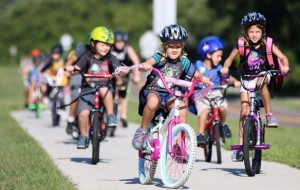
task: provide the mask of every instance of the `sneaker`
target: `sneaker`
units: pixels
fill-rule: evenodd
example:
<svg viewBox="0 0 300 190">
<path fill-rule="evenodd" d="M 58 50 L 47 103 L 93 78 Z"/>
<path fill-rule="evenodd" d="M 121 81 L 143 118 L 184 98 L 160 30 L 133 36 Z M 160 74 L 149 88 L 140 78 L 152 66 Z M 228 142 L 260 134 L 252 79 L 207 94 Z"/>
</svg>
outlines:
<svg viewBox="0 0 300 190">
<path fill-rule="evenodd" d="M 243 161 L 243 151 L 241 150 L 236 150 L 232 153 L 231 158 L 233 162 L 239 162 Z"/>
<path fill-rule="evenodd" d="M 128 124 L 126 119 L 122 118 L 121 117 L 121 122 L 123 127 L 126 128 L 128 127 Z"/>
<path fill-rule="evenodd" d="M 107 126 L 109 127 L 113 127 L 117 126 L 117 120 L 115 115 L 113 114 L 109 114 L 111 115 L 107 115 Z"/>
<path fill-rule="evenodd" d="M 277 127 L 278 126 L 278 122 L 275 116 L 271 113 L 269 113 L 269 115 L 268 113 L 266 117 L 267 127 Z"/>
<path fill-rule="evenodd" d="M 199 134 L 197 137 L 197 145 L 198 147 L 202 146 L 206 144 L 206 140 L 204 135 L 203 134 Z"/>
<path fill-rule="evenodd" d="M 73 127 L 74 123 L 72 122 L 67 122 L 66 133 L 69 135 L 71 135 L 73 131 Z"/>
<path fill-rule="evenodd" d="M 132 140 L 132 146 L 137 150 L 141 150 L 146 147 L 146 143 L 144 142 L 147 142 L 148 134 L 147 136 L 148 132 L 149 131 L 142 129 L 140 126 L 136 131 L 134 136 Z"/>
<path fill-rule="evenodd" d="M 87 137 L 85 136 L 80 136 L 78 141 L 77 142 L 77 149 L 86 149 L 87 145 Z"/>
<path fill-rule="evenodd" d="M 223 135 L 224 133 L 226 138 L 231 138 L 232 136 L 232 134 L 227 124 L 224 124 L 222 127 L 222 128 Z"/>
</svg>

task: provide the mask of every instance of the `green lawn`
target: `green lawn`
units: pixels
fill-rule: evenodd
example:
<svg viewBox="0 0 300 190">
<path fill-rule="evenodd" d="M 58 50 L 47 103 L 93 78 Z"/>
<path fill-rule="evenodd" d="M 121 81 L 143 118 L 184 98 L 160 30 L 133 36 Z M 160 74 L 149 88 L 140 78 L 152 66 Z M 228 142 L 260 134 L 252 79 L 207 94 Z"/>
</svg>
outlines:
<svg viewBox="0 0 300 190">
<path fill-rule="evenodd" d="M 22 108 L 23 100 L 23 95 L 20 75 L 17 67 L 0 67 L 0 74 L 1 78 L 0 83 L 0 137 L 0 189 L 24 189 L 37 190 L 46 189 L 44 190 L 53 189 L 76 189 L 76 186 L 69 181 L 57 168 L 53 162 L 43 149 L 25 132 L 18 126 L 17 122 L 10 117 L 10 112 Z"/>
<path fill-rule="evenodd" d="M 266 143 L 271 144 L 271 149 L 263 151 L 263 159 L 266 160 L 278 162 L 289 165 L 296 168 L 300 169 L 300 128 L 294 128 L 286 126 L 280 126 L 279 128 L 275 129 L 270 128 L 266 129 Z M 225 149 L 230 150 L 230 146 L 238 143 L 238 121 L 229 120 L 227 122 L 234 136 L 230 139 L 228 139 L 224 147 Z M 130 122 L 141 123 L 141 116 L 136 116 L 137 112 L 132 111 L 128 118 Z M 197 127 L 197 119 L 198 118 L 189 113 L 188 122 L 196 131 Z M 137 110 L 137 106 L 138 106 L 136 102 L 130 102 L 130 110 Z"/>
</svg>

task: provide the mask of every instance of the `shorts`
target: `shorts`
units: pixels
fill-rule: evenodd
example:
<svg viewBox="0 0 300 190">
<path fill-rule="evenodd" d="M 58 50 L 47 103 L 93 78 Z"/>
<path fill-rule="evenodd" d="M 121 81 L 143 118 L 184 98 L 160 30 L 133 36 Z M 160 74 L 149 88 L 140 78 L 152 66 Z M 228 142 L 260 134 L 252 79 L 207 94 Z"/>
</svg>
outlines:
<svg viewBox="0 0 300 190">
<path fill-rule="evenodd" d="M 251 80 L 243 80 L 244 82 L 244 86 L 248 88 L 252 88 L 254 89 L 256 87 L 257 83 L 258 77 L 255 78 Z M 246 91 L 241 84 L 240 91 L 241 92 L 246 92 Z M 271 75 L 269 74 L 268 73 L 267 78 L 268 82 L 267 83 L 271 82 L 270 81 Z M 262 74 L 265 72 L 262 72 L 258 74 Z"/>
<path fill-rule="evenodd" d="M 69 84 L 71 91 L 71 99 L 73 100 L 77 98 L 79 96 L 82 79 L 82 76 L 80 74 L 76 74 L 74 75 L 73 75 L 70 77 Z"/>
<path fill-rule="evenodd" d="M 204 98 L 200 101 L 195 101 L 195 105 L 197 110 L 197 116 L 199 117 L 204 110 L 207 109 L 211 109 L 211 107 L 209 101 L 205 98 Z M 222 92 L 218 90 L 214 91 L 213 91 L 209 93 L 206 97 L 209 98 L 213 98 L 219 96 L 223 97 L 222 96 Z M 224 100 L 220 100 L 216 103 L 218 103 L 219 107 L 223 107 L 226 111 L 227 110 L 228 104 L 226 99 L 222 99 Z"/>
<path fill-rule="evenodd" d="M 149 94 L 150 93 L 154 93 L 158 96 L 160 104 L 163 109 L 167 110 L 166 104 L 174 97 L 174 95 L 167 92 L 158 91 L 152 90 L 147 90 L 146 88 L 144 95 L 145 93 L 145 98 L 147 102 L 147 97 Z"/>
<path fill-rule="evenodd" d="M 80 96 L 79 100 L 79 104 L 77 110 L 77 114 L 78 114 L 84 110 L 92 110 L 94 106 L 94 99 L 95 91 L 93 91 L 92 92 L 92 88 L 86 88 L 82 90 L 82 93 L 89 91 L 91 91 L 90 93 L 85 94 L 81 96 Z M 112 94 L 111 86 L 109 86 L 109 90 Z M 102 104 L 101 99 L 99 103 L 100 104 Z"/>
</svg>

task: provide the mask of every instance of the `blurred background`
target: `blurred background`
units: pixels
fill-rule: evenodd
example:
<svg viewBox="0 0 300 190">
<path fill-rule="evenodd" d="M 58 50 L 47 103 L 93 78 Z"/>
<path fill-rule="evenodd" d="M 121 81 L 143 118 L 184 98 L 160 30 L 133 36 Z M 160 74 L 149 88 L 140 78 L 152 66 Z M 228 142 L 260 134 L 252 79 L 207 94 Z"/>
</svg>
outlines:
<svg viewBox="0 0 300 190">
<path fill-rule="evenodd" d="M 153 28 L 153 1 L 149 0 L 35 0 L 0 0 L 0 65 L 19 64 L 21 57 L 28 55 L 33 48 L 38 47 L 44 52 L 49 53 L 52 45 L 58 42 L 63 34 L 69 34 L 73 40 L 73 47 L 79 42 L 85 41 L 88 33 L 96 26 L 103 25 L 115 30 L 123 30 L 129 33 L 129 42 L 140 54 L 139 40 L 142 35 Z M 284 89 L 280 95 L 298 96 L 300 93 L 300 89 L 294 87 L 300 87 L 300 82 L 299 78 L 300 72 L 300 0 L 294 0 L 277 1 L 267 0 L 215 0 L 211 1 L 207 0 L 177 0 L 176 5 L 176 19 L 177 23 L 185 27 L 189 34 L 189 40 L 187 43 L 186 50 L 191 61 L 197 60 L 196 51 L 197 45 L 200 39 L 208 35 L 217 35 L 224 39 L 226 47 L 223 59 L 226 59 L 241 33 L 240 20 L 249 11 L 258 11 L 265 15 L 267 22 L 267 27 L 266 31 L 268 36 L 273 37 L 275 42 L 289 58 L 290 67 L 294 72 L 285 80 Z"/>
</svg>

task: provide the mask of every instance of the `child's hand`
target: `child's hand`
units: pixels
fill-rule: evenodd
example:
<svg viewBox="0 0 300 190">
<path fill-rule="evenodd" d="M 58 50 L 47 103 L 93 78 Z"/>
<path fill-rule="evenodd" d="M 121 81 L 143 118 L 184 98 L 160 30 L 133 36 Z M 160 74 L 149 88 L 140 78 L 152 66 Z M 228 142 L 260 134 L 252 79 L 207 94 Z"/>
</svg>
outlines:
<svg viewBox="0 0 300 190">
<path fill-rule="evenodd" d="M 287 74 L 289 70 L 289 67 L 288 66 L 285 66 L 281 67 L 280 71 L 284 74 Z"/>
<path fill-rule="evenodd" d="M 202 76 L 201 81 L 203 82 L 201 83 L 208 84 L 210 83 L 210 79 L 208 77 Z"/>
<path fill-rule="evenodd" d="M 229 70 L 227 67 L 224 67 L 219 71 L 223 74 L 228 74 Z"/>
<path fill-rule="evenodd" d="M 144 63 L 139 66 L 139 71 L 146 72 L 152 69 L 152 65 L 147 63 Z"/>
</svg>

